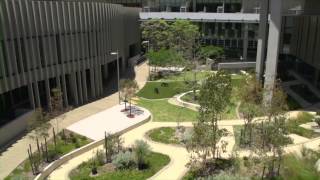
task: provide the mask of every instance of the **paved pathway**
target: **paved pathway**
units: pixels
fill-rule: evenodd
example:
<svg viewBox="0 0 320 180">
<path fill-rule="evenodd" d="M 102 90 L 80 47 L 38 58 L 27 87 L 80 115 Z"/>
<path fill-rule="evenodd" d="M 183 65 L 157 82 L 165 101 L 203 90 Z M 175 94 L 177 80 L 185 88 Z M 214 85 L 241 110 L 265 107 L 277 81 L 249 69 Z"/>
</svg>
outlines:
<svg viewBox="0 0 320 180">
<path fill-rule="evenodd" d="M 0 179 L 2 179 L 8 175 L 21 163 L 27 158 L 27 148 L 30 143 L 33 148 L 31 149 L 35 150 L 36 145 L 34 141 L 30 137 L 28 133 L 27 135 L 18 140 L 13 144 L 5 151 L 0 155 Z M 118 96 L 117 91 L 116 93 L 96 101 L 79 107 L 69 112 L 65 113 L 64 119 L 60 119 L 59 125 L 59 129 L 65 128 L 78 121 L 92 115 L 102 111 L 111 107 L 118 104 Z M 148 73 L 148 69 L 147 62 L 135 67 L 135 79 L 140 87 L 143 87 L 147 79 Z M 52 124 L 55 124 L 55 120 L 51 120 Z M 52 134 L 49 135 L 52 137 Z"/>
</svg>

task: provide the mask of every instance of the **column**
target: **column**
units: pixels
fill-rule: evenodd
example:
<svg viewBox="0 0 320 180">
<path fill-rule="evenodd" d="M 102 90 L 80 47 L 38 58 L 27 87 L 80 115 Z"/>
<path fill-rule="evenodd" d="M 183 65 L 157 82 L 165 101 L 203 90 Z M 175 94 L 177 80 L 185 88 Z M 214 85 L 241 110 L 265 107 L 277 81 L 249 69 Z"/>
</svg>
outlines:
<svg viewBox="0 0 320 180">
<path fill-rule="evenodd" d="M 267 33 L 269 5 L 269 0 L 261 0 L 260 7 L 260 18 L 258 34 L 257 57 L 256 55 L 256 77 L 258 80 L 262 80 L 263 77 L 262 76 L 264 68 L 264 65 L 266 53 Z"/>
<path fill-rule="evenodd" d="M 272 99 L 273 94 L 272 91 L 273 87 L 274 89 L 275 84 L 277 69 L 278 58 L 279 52 L 281 28 L 281 23 L 282 15 L 281 17 L 282 4 L 282 0 L 270 0 L 270 7 L 271 13 L 269 27 L 269 32 L 267 50 L 266 70 L 265 71 L 265 81 L 264 88 L 268 90 L 270 90 L 265 93 L 264 98 L 264 102 L 269 103 Z"/>
<path fill-rule="evenodd" d="M 62 93 L 63 97 L 64 105 L 66 107 L 68 107 L 69 103 L 68 102 L 68 98 L 66 84 L 65 75 L 63 74 L 61 75 L 62 79 L 62 91 L 63 95 Z"/>
<path fill-rule="evenodd" d="M 82 82 L 83 90 L 83 94 L 84 102 L 87 102 L 88 100 L 87 86 L 86 71 L 87 70 L 83 70 L 82 73 L 82 78 L 83 84 Z"/>
<path fill-rule="evenodd" d="M 49 79 L 45 79 L 45 88 L 46 94 L 47 104 L 50 111 L 51 109 L 51 92 L 50 88 Z"/>
<path fill-rule="evenodd" d="M 35 82 L 34 85 L 34 93 L 35 97 L 36 107 L 40 108 L 41 106 L 40 97 L 39 93 L 38 82 Z"/>
<path fill-rule="evenodd" d="M 248 26 L 249 26 L 247 23 L 243 25 L 244 29 L 243 44 L 243 60 L 247 60 L 248 44 Z"/>
<path fill-rule="evenodd" d="M 71 84 L 71 88 L 73 93 L 74 103 L 76 106 L 79 104 L 78 92 L 77 85 L 76 73 L 74 72 L 70 74 Z"/>
<path fill-rule="evenodd" d="M 36 106 L 35 105 L 34 95 L 33 90 L 32 83 L 30 84 L 28 84 L 28 94 L 31 108 L 34 109 L 35 109 Z"/>
<path fill-rule="evenodd" d="M 96 94 L 95 81 L 94 82 L 95 78 L 94 76 L 95 72 L 94 74 L 94 69 L 92 66 L 90 69 L 90 81 L 91 85 L 90 83 L 91 89 L 91 96 L 92 98 L 96 98 Z"/>
<path fill-rule="evenodd" d="M 83 98 L 82 87 L 81 72 L 79 71 L 75 73 L 78 83 L 77 83 L 79 98 L 79 103 L 82 104 L 83 104 Z"/>
</svg>

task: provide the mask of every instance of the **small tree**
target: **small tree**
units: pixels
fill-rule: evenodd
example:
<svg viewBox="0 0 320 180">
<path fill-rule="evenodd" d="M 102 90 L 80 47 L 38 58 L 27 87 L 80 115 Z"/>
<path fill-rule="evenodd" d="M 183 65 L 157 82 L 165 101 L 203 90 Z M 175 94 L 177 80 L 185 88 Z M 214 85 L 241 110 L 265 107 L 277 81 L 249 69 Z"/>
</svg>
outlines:
<svg viewBox="0 0 320 180">
<path fill-rule="evenodd" d="M 140 140 L 136 140 L 135 142 L 134 149 L 134 153 L 136 158 L 137 164 L 139 169 L 143 169 L 145 167 L 146 163 L 146 156 L 150 154 L 151 150 L 150 152 L 150 146 L 144 141 Z"/>
<path fill-rule="evenodd" d="M 106 163 L 110 163 L 112 160 L 112 156 L 114 155 L 115 149 L 115 144 L 113 136 L 111 134 L 107 134 L 105 131 L 104 149 L 105 148 Z"/>
<path fill-rule="evenodd" d="M 191 142 L 188 146 L 188 150 L 193 152 L 197 155 L 196 159 L 199 157 L 203 160 L 199 161 L 205 164 L 207 157 L 211 156 L 214 160 L 217 156 L 217 144 L 221 136 L 226 135 L 225 131 L 218 129 L 218 122 L 221 118 L 221 114 L 224 112 L 225 108 L 229 105 L 232 87 L 231 86 L 231 76 L 222 71 L 218 71 L 217 73 L 210 75 L 202 85 L 200 91 L 199 103 L 200 105 L 198 122 L 194 124 L 194 131 L 193 136 Z"/>
<path fill-rule="evenodd" d="M 251 75 L 246 75 L 246 80 L 241 88 L 238 89 L 238 95 L 241 102 L 241 104 L 239 110 L 242 115 L 245 122 L 244 128 L 242 132 L 241 131 L 240 143 L 243 145 L 248 145 L 251 147 L 252 143 L 253 133 L 253 120 L 257 115 L 261 114 L 261 106 L 263 91 L 262 86 L 259 81 L 256 80 L 255 76 Z"/>
<path fill-rule="evenodd" d="M 136 93 L 139 88 L 137 82 L 134 80 L 128 79 L 124 79 L 126 80 L 122 80 L 122 84 L 123 90 L 122 89 L 123 96 L 127 98 L 129 102 L 129 113 L 128 117 L 134 117 L 133 113 L 132 115 L 132 110 L 131 101 L 132 97 L 134 97 Z"/>
<path fill-rule="evenodd" d="M 126 91 L 127 93 L 127 87 L 128 83 L 127 85 L 128 80 L 126 79 L 121 79 L 120 82 L 120 94 L 123 96 L 121 96 L 123 101 L 125 104 L 125 109 L 121 111 L 125 111 L 129 110 L 127 108 L 127 105 L 128 99 Z"/>
</svg>

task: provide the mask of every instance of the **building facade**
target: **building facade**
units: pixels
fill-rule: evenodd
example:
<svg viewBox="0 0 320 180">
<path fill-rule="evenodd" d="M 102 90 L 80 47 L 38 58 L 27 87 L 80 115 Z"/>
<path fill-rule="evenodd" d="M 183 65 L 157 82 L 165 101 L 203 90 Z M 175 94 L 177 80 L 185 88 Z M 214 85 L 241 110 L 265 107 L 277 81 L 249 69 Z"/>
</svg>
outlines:
<svg viewBox="0 0 320 180">
<path fill-rule="evenodd" d="M 116 56 L 109 55 L 111 51 L 119 51 L 120 72 L 124 72 L 130 63 L 128 59 L 140 53 L 139 9 L 125 7 L 115 4 L 110 4 L 105 1 L 95 0 L 78 0 L 74 1 L 64 0 L 2 0 L 0 6 L 0 125 L 6 124 L 26 112 L 38 107 L 46 108 L 50 104 L 51 90 L 55 88 L 62 90 L 64 106 L 79 106 L 104 95 L 112 78 L 117 76 Z"/>
</svg>

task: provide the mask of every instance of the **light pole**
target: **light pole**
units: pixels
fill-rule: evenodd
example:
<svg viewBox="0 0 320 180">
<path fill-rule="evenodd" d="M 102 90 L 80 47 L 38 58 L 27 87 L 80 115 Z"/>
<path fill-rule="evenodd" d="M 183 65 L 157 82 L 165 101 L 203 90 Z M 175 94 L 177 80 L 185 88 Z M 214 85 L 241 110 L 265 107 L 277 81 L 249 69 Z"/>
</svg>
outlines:
<svg viewBox="0 0 320 180">
<path fill-rule="evenodd" d="M 147 40 L 145 41 L 144 42 L 143 40 L 142 45 L 145 44 L 147 44 L 147 52 L 149 52 L 150 44 L 151 43 Z M 150 81 L 150 61 L 148 64 L 149 68 L 148 66 L 148 74 L 149 72 L 148 78 Z"/>
<path fill-rule="evenodd" d="M 114 51 L 109 54 L 112 55 L 116 55 L 117 59 L 117 79 L 118 91 L 119 105 L 121 102 L 120 98 L 121 100 L 120 93 L 120 74 L 119 70 L 120 72 L 119 67 L 119 51 L 117 50 L 118 51 Z"/>
</svg>

